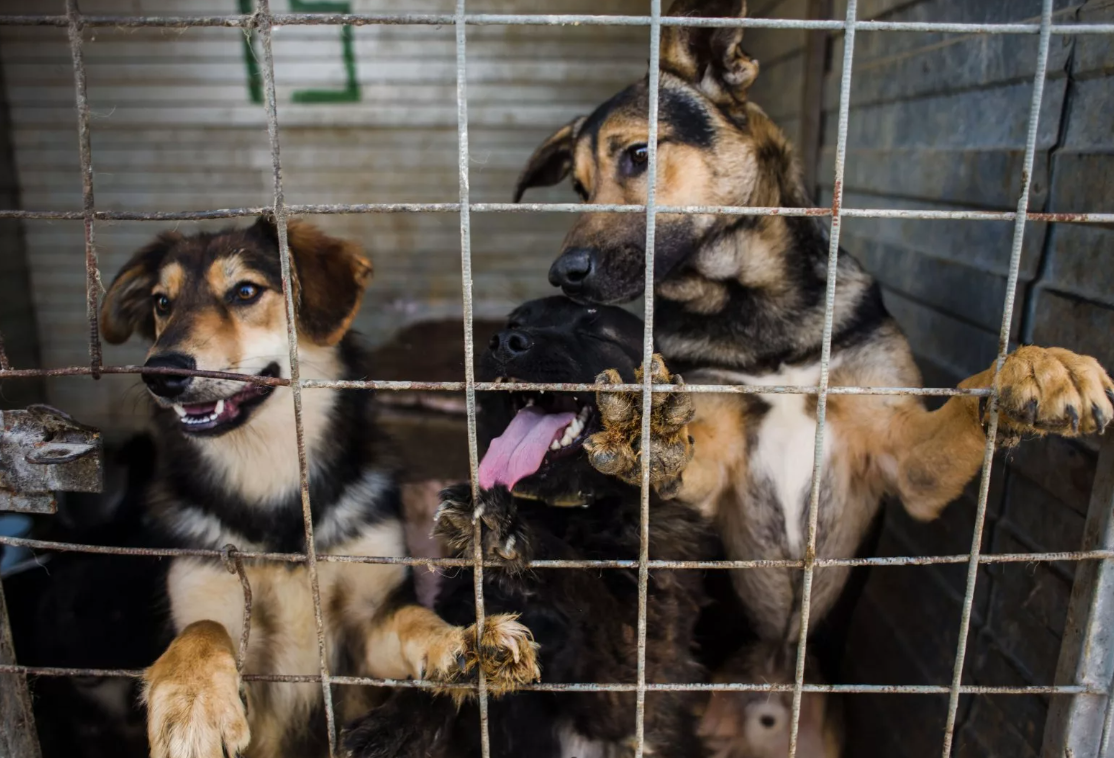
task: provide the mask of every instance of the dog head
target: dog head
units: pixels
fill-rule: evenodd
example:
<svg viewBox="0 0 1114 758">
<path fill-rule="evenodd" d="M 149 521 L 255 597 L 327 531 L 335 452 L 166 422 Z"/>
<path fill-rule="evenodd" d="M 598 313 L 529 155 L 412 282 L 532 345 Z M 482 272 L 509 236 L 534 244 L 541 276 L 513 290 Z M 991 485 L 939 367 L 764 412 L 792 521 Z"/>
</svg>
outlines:
<svg viewBox="0 0 1114 758">
<path fill-rule="evenodd" d="M 599 430 L 599 417 L 593 392 L 576 393 L 562 392 L 527 393 L 483 392 L 479 414 L 481 442 L 487 448 L 479 469 L 480 484 L 485 490 L 503 484 L 517 496 L 538 499 L 554 505 L 583 505 L 618 486 L 613 479 L 594 471 L 582 446 L 589 436 Z M 483 381 L 513 380 L 534 383 L 591 383 L 605 369 L 616 368 L 626 382 L 633 382 L 635 371 L 641 360 L 643 324 L 637 317 L 616 307 L 583 305 L 559 296 L 530 301 L 510 314 L 505 328 L 492 338 L 480 361 L 479 378 Z"/>
<path fill-rule="evenodd" d="M 793 696 L 791 692 L 740 692 L 718 691 L 711 695 L 700 725 L 700 735 L 712 758 L 786 758 L 789 753 Z M 838 701 L 832 694 L 803 693 L 798 728 L 797 755 L 803 758 L 839 758 L 842 748 L 842 719 Z M 747 647 L 731 659 L 714 677 L 715 682 L 736 682 L 766 684 L 792 684 L 795 678 L 796 646 L 767 642 Z M 808 680 L 815 681 L 813 660 L 809 659 L 807 665 Z"/>
<path fill-rule="evenodd" d="M 277 232 L 273 221 L 262 217 L 250 228 L 184 236 L 176 232 L 164 232 L 133 256 L 116 277 L 103 300 L 100 322 L 105 339 L 112 344 L 124 343 L 134 332 L 152 341 L 145 366 L 216 371 L 289 378 L 290 368 L 285 302 L 282 290 Z M 308 223 L 292 220 L 288 225 L 300 352 L 312 361 L 336 346 L 350 327 L 371 274 L 371 266 L 355 244 L 329 237 Z M 271 387 L 223 379 L 145 373 L 144 382 L 159 408 L 176 410 L 181 430 L 191 435 L 220 435 L 241 425 L 273 394 Z"/>
<path fill-rule="evenodd" d="M 678 206 L 758 206 L 782 204 L 779 179 L 795 170 L 785 138 L 761 110 L 748 102 L 746 93 L 758 75 L 758 63 L 742 51 L 743 28 L 668 27 L 663 28 L 661 42 L 656 204 Z M 535 151 L 519 179 L 515 193 L 516 203 L 529 187 L 553 185 L 571 175 L 573 187 L 583 200 L 595 204 L 645 204 L 647 197 L 649 79 L 644 79 L 614 96 L 586 117 L 579 117 L 557 130 Z M 644 291 L 646 228 L 644 213 L 583 213 L 565 238 L 560 255 L 549 271 L 550 282 L 574 298 L 609 304 L 631 300 Z M 666 278 L 693 252 L 733 224 L 753 222 L 753 217 L 673 214 L 657 214 L 654 257 L 656 283 Z M 745 0 L 678 0 L 669 11 L 671 16 L 742 17 L 747 13 Z"/>
</svg>

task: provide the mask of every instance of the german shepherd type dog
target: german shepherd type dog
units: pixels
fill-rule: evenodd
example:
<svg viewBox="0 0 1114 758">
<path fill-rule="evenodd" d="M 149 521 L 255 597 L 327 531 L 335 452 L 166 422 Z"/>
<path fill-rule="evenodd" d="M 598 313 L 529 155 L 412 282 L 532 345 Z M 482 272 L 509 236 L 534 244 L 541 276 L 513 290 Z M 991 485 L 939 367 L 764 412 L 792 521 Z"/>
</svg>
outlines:
<svg viewBox="0 0 1114 758">
<path fill-rule="evenodd" d="M 146 497 L 151 516 L 173 545 L 189 548 L 298 552 L 305 550 L 293 408 L 289 388 L 191 376 L 144 374 L 151 397 L 158 450 L 156 474 Z M 185 236 L 168 231 L 133 256 L 110 286 L 102 306 L 103 333 L 110 343 L 124 342 L 134 331 L 152 342 L 146 366 L 217 371 L 290 379 L 290 366 L 277 234 L 273 221 L 262 217 L 251 228 Z M 144 676 L 151 755 L 155 758 L 314 755 L 324 750 L 322 695 L 319 683 L 242 683 L 236 664 L 244 601 L 239 580 L 217 560 L 177 557 L 170 566 L 166 589 L 176 638 Z M 329 671 L 340 675 L 454 680 L 475 674 L 478 646 L 474 630 L 448 624 L 415 602 L 406 566 L 325 562 L 318 569 Z M 406 551 L 398 490 L 386 440 L 376 429 L 371 392 L 308 389 L 303 395 L 303 419 L 316 550 L 324 554 L 401 557 Z M 308 223 L 291 221 L 288 228 L 297 311 L 298 353 L 304 379 L 358 379 L 369 375 L 365 354 L 350 329 L 372 269 L 356 244 L 329 237 Z M 247 673 L 303 675 L 319 672 L 319 653 L 309 581 L 303 564 L 245 561 L 253 598 Z M 483 643 L 519 662 L 490 672 L 493 682 L 534 670 L 529 632 L 506 615 L 489 618 Z M 338 688 L 339 715 L 350 718 L 366 710 L 364 689 Z"/>
<path fill-rule="evenodd" d="M 484 557 L 502 565 L 484 571 L 484 596 L 487 609 L 517 615 L 537 636 L 545 682 L 636 683 L 638 583 L 634 569 L 526 569 L 527 561 L 554 559 L 637 559 L 639 553 L 640 489 L 592 468 L 584 443 L 609 417 L 626 418 L 628 397 L 619 394 L 513 393 L 491 392 L 481 397 L 478 419 L 486 451 L 479 468 L 480 502 L 473 502 L 470 484 L 445 489 L 434 531 L 462 556 L 472 557 L 475 517 L 482 520 Z M 635 381 L 642 348 L 642 321 L 617 307 L 585 307 L 561 296 L 529 302 L 515 310 L 483 356 L 479 372 L 484 381 L 591 382 L 603 369 L 615 368 L 626 381 Z M 491 703 L 489 719 L 492 755 L 510 758 L 615 757 L 634 754 L 635 692 L 524 692 Z M 474 757 L 480 754 L 476 707 L 460 711 L 417 690 L 405 690 L 349 732 L 347 747 L 358 758 Z M 657 570 L 650 574 L 647 613 L 647 682 L 691 683 L 705 680 L 694 650 L 694 627 L 704 601 L 702 572 L 687 570 Z M 694 692 L 649 692 L 645 703 L 646 755 L 698 758 L 703 754 L 696 731 Z M 699 560 L 714 558 L 718 552 L 710 524 L 691 508 L 652 497 L 651 504 L 650 559 Z M 475 610 L 471 573 L 445 578 L 436 607 L 447 620 L 471 624 Z M 655 423 L 666 429 L 681 429 L 692 414 L 688 395 L 655 395 Z"/>
<path fill-rule="evenodd" d="M 658 214 L 654 255 L 655 339 L 668 364 L 692 382 L 758 385 L 818 385 L 829 243 L 825 225 L 810 217 Z M 731 558 L 801 559 L 805 555 L 816 414 L 815 395 L 694 395 L 695 419 L 684 434 L 656 441 L 654 475 L 659 491 L 693 505 L 715 520 Z M 657 203 L 678 206 L 809 206 L 796 159 L 782 132 L 746 95 L 760 68 L 742 49 L 742 28 L 669 28 L 661 33 Z M 876 519 L 883 495 L 897 495 L 914 518 L 932 520 L 974 478 L 984 457 L 986 404 L 973 397 L 954 397 L 931 413 L 916 396 L 836 396 L 828 398 L 816 555 L 827 558 L 853 557 Z M 534 153 L 516 185 L 516 201 L 530 187 L 555 184 L 568 176 L 584 201 L 603 204 L 643 204 L 647 197 L 648 79 L 643 79 L 614 96 L 586 117 L 578 117 L 556 131 Z M 1114 415 L 1114 384 L 1096 360 L 1061 349 L 1026 346 L 1009 355 L 1000 372 L 1000 443 L 1016 443 L 1024 434 L 1073 436 L 1101 432 Z M 883 305 L 878 285 L 844 252 L 837 265 L 830 386 L 915 387 L 922 381 L 905 338 Z M 584 213 L 569 232 L 548 277 L 576 300 L 618 304 L 642 294 L 646 231 L 644 214 Z M 789 642 L 798 636 L 801 571 L 792 570 L 741 570 L 733 573 L 733 582 L 759 640 Z M 638 403 L 633 403 L 628 424 L 594 439 L 597 465 L 633 482 L 640 478 L 636 450 Z M 811 597 L 811 619 L 822 621 L 847 584 L 849 569 L 832 567 L 816 572 Z M 738 17 L 746 15 L 742 0 L 677 0 L 671 15 Z M 963 388 L 990 388 L 994 367 L 960 383 Z M 679 477 L 692 436 L 696 456 Z"/>
</svg>

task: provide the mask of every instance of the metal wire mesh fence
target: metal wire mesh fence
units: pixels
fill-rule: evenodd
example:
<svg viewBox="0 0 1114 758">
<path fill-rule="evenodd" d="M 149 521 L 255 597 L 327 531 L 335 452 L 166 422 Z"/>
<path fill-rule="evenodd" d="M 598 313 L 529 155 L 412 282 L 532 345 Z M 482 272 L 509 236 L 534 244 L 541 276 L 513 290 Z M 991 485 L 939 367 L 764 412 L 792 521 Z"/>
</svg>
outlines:
<svg viewBox="0 0 1114 758">
<path fill-rule="evenodd" d="M 960 695 L 1048 694 L 1085 696 L 1105 701 L 1102 734 L 1092 736 L 1099 755 L 1109 741 L 1114 715 L 1114 701 L 1106 681 L 1050 686 L 971 686 L 962 682 L 978 567 L 989 564 L 1047 561 L 1104 561 L 1114 558 L 1110 539 L 1098 542 L 1106 548 L 1067 552 L 983 554 L 981 549 L 998 420 L 998 379 L 990 389 L 829 386 L 837 262 L 843 218 L 900 218 L 1014 222 L 1014 231 L 997 356 L 997 369 L 1006 358 L 1027 221 L 1114 224 L 1114 213 L 1029 213 L 1028 206 L 1050 42 L 1054 35 L 1114 34 L 1114 24 L 1052 24 L 1053 0 L 1044 0 L 1039 23 L 977 24 L 858 20 L 856 0 L 848 0 L 844 20 L 664 17 L 660 0 L 651 0 L 647 16 L 470 14 L 461 0 L 452 14 L 272 13 L 268 0 L 259 0 L 254 14 L 171 17 L 83 15 L 76 0 L 67 0 L 65 15 L 0 15 L 0 25 L 66 27 L 73 60 L 83 201 L 81 211 L 0 210 L 0 219 L 81 219 L 84 224 L 89 365 L 36 369 L 11 367 L 0 340 L 0 379 L 109 374 L 171 374 L 208 377 L 290 388 L 293 400 L 306 551 L 298 554 L 221 550 L 116 548 L 0 536 L 0 544 L 47 550 L 153 556 L 191 556 L 222 560 L 243 584 L 245 624 L 237 663 L 241 669 L 250 626 L 251 594 L 244 559 L 304 564 L 313 598 L 320 671 L 294 675 L 245 673 L 245 681 L 321 683 L 331 755 L 337 748 L 331 685 L 445 688 L 443 683 L 336 676 L 329 672 L 317 571 L 320 562 L 473 568 L 477 625 L 484 624 L 483 569 L 480 538 L 471 560 L 318 554 L 314 545 L 307 458 L 302 419 L 302 389 L 465 391 L 469 458 L 475 496 L 477 477 L 476 393 L 519 391 L 641 391 L 643 449 L 648 446 L 651 392 L 786 394 L 816 395 L 817 426 L 808 504 L 807 546 L 802 558 L 794 560 L 668 561 L 649 559 L 650 483 L 649 456 L 642 456 L 640 548 L 638 560 L 536 560 L 530 567 L 553 569 L 638 569 L 637 681 L 631 684 L 537 683 L 523 689 L 550 692 L 616 691 L 636 693 L 636 756 L 644 753 L 644 709 L 646 692 L 671 691 L 792 692 L 790 755 L 795 757 L 802 698 L 804 693 L 876 693 L 949 695 L 941 755 L 951 756 Z M 470 214 L 539 212 L 643 213 L 647 216 L 643 359 L 648 363 L 653 352 L 655 219 L 659 213 L 829 217 L 831 228 L 819 382 L 809 386 L 653 385 L 648 371 L 642 384 L 602 385 L 477 382 L 474 374 L 472 276 Z M 100 27 L 133 28 L 231 27 L 256 32 L 261 43 L 260 67 L 273 176 L 273 205 L 172 213 L 96 210 L 83 44 L 86 30 Z M 469 25 L 592 25 L 649 27 L 648 195 L 645 205 L 470 203 L 466 31 Z M 663 26 L 828 30 L 844 34 L 832 205 L 826 208 L 671 206 L 655 204 L 660 33 Z M 289 204 L 285 203 L 272 45 L 273 29 L 285 25 L 452 25 L 455 29 L 460 201 L 452 203 Z M 856 33 L 860 32 L 914 32 L 1039 35 L 1039 44 L 1023 163 L 1022 188 L 1014 212 L 873 209 L 841 207 Z M 464 382 L 324 381 L 300 379 L 287 218 L 296 214 L 408 213 L 413 212 L 459 213 L 464 322 L 465 374 Z M 291 375 L 288 379 L 209 371 L 103 365 L 97 307 L 100 287 L 95 232 L 99 220 L 192 221 L 260 215 L 273 214 L 278 234 Z M 979 396 L 989 398 L 989 421 L 970 552 L 966 554 L 839 559 L 815 556 L 827 401 L 831 395 Z M 947 685 L 822 685 L 804 683 L 812 585 L 815 569 L 839 566 L 898 566 L 966 563 L 968 569 L 952 679 Z M 796 673 L 791 685 L 751 682 L 660 684 L 646 682 L 646 616 L 648 579 L 650 570 L 792 568 L 804 571 Z M 48 676 L 140 677 L 138 670 L 57 668 L 3 664 L 0 673 Z M 479 705 L 483 756 L 489 756 L 487 690 L 482 671 L 478 683 L 450 686 L 475 689 Z"/>
</svg>

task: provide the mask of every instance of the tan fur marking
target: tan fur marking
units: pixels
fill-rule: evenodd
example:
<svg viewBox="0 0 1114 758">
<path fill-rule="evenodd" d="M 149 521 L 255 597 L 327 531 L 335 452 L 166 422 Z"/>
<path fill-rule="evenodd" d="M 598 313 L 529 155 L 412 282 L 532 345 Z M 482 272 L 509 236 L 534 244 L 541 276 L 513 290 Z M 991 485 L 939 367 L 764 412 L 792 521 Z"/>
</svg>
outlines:
<svg viewBox="0 0 1114 758">
<path fill-rule="evenodd" d="M 243 704 L 240 698 L 240 678 L 235 666 L 235 653 L 230 636 L 222 625 L 209 621 L 200 621 L 185 628 L 166 651 L 144 674 L 143 698 L 148 708 L 148 733 L 152 758 L 204 758 L 238 754 L 246 749 L 251 736 Z"/>
<path fill-rule="evenodd" d="M 172 300 L 176 299 L 181 293 L 187 278 L 186 272 L 180 264 L 176 262 L 172 262 L 165 265 L 159 270 L 158 285 L 161 290 Z"/>
</svg>

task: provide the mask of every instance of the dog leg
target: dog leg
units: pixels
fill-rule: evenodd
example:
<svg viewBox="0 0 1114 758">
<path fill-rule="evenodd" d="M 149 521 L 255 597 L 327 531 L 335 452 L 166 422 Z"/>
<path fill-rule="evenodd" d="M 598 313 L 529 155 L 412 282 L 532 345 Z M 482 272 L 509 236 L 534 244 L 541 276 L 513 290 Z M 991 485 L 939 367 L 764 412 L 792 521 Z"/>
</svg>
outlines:
<svg viewBox="0 0 1114 758">
<path fill-rule="evenodd" d="M 997 444 L 1008 447 L 1017 444 L 1023 435 L 1057 434 L 1070 437 L 1102 432 L 1114 416 L 1114 383 L 1095 359 L 1062 349 L 1024 346 L 1008 356 L 1000 373 L 999 430 Z M 936 517 L 948 503 L 956 498 L 981 467 L 986 440 L 983 427 L 989 417 L 986 398 L 953 397 L 937 411 L 928 412 L 918 405 L 900 414 L 889 433 L 897 436 L 891 440 L 897 463 L 895 487 L 910 514 L 925 521 Z M 961 388 L 990 388 L 994 379 L 993 367 L 960 383 Z"/>
<path fill-rule="evenodd" d="M 540 672 L 537 661 L 537 646 L 529 629 L 517 622 L 517 615 L 499 614 L 486 617 L 482 636 L 477 634 L 476 626 L 461 627 L 450 625 L 430 610 L 418 605 L 406 605 L 395 610 L 373 629 L 368 645 L 368 668 L 375 677 L 424 679 L 450 684 L 472 682 L 481 668 L 485 674 L 489 692 L 497 696 L 539 678 Z M 445 689 L 455 700 L 462 701 L 470 695 L 468 689 Z"/>
<path fill-rule="evenodd" d="M 239 755 L 248 747 L 250 736 L 246 708 L 246 696 L 237 670 L 233 643 L 226 629 L 214 621 L 201 621 L 188 625 L 144 675 L 143 699 L 148 709 L 148 734 L 152 758 L 222 758 Z"/>
<path fill-rule="evenodd" d="M 593 435 L 585 443 L 592 465 L 601 472 L 635 485 L 641 482 L 641 450 L 642 404 L 641 393 L 615 393 L 599 391 L 596 402 L 600 410 L 603 430 Z M 654 393 L 651 400 L 650 481 L 659 495 L 668 498 L 675 496 L 680 489 L 682 472 L 694 456 L 693 441 L 686 428 L 695 413 L 692 398 L 686 393 Z M 652 384 L 683 384 L 682 377 L 670 374 L 661 356 L 654 354 L 650 368 Z M 609 370 L 597 377 L 597 383 L 619 384 L 623 381 L 616 370 Z M 644 368 L 636 372 L 636 380 L 641 384 L 644 376 Z"/>
</svg>

